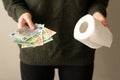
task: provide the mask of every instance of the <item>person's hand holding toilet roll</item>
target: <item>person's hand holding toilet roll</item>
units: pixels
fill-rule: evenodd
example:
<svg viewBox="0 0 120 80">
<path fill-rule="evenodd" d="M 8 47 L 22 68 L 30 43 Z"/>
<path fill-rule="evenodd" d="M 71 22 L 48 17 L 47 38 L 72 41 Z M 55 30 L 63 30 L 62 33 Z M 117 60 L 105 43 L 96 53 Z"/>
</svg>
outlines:
<svg viewBox="0 0 120 80">
<path fill-rule="evenodd" d="M 99 12 L 95 12 L 93 15 L 94 18 L 100 21 L 103 25 L 108 27 L 108 23 L 105 17 Z"/>
<path fill-rule="evenodd" d="M 96 49 L 103 47 L 101 46 L 111 47 L 112 42 L 113 38 L 112 33 L 111 33 L 109 28 L 108 25 L 106 18 L 101 14 L 101 13 L 97 12 L 92 15 L 88 14 L 80 18 L 76 24 L 74 30 L 74 38 L 87 46 L 91 48 Z"/>
<path fill-rule="evenodd" d="M 106 19 L 100 12 L 95 12 L 93 15 L 94 18 L 98 20 L 106 27 L 108 27 L 111 32 L 112 32 Z"/>
</svg>

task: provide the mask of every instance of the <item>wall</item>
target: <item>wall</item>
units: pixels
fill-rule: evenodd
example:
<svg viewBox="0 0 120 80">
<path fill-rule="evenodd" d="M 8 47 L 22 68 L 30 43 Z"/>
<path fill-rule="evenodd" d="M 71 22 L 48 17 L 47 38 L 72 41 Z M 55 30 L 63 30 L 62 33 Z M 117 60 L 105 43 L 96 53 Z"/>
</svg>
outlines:
<svg viewBox="0 0 120 80">
<path fill-rule="evenodd" d="M 94 75 L 93 78 L 95 80 L 120 80 L 120 62 L 119 64 L 120 58 L 119 59 L 120 53 L 119 55 L 120 51 L 120 32 L 119 21 L 120 15 L 119 17 L 120 12 L 118 8 L 120 1 L 118 0 L 111 0 L 109 4 L 108 11 L 108 18 L 107 16 L 108 21 L 113 33 L 114 37 L 114 39 L 113 44 L 111 48 L 107 48 L 103 47 L 104 48 L 99 49 L 96 51 Z M 1 44 L 0 49 L 0 80 L 20 80 L 19 62 L 19 50 L 16 44 L 12 42 L 12 40 L 8 37 L 9 33 L 16 29 L 17 24 L 9 17 L 8 17 L 6 12 L 3 7 L 2 2 L 1 0 L 0 1 L 0 46 Z M 58 80 L 58 76 L 56 74 L 55 80 Z"/>
<path fill-rule="evenodd" d="M 120 21 L 119 19 L 120 17 L 120 11 L 118 5 L 119 7 L 120 0 L 110 0 L 108 10 L 108 15 L 107 19 L 112 30 L 114 38 L 112 47 L 110 48 L 102 48 L 98 50 L 97 50 L 96 54 L 95 63 L 95 67 L 94 80 L 120 80 L 120 30 L 119 32 L 120 28 L 120 23 L 119 25 Z"/>
<path fill-rule="evenodd" d="M 4 11 L 2 3 L 2 0 L 0 0 L 0 80 L 20 80 L 19 77 L 20 79 L 19 72 L 19 58 L 18 60 L 19 53 L 18 55 L 19 50 L 16 44 L 12 42 L 12 41 L 8 36 L 9 33 L 15 29 L 16 25 L 16 24 L 12 19 L 8 17 L 6 12 Z"/>
</svg>

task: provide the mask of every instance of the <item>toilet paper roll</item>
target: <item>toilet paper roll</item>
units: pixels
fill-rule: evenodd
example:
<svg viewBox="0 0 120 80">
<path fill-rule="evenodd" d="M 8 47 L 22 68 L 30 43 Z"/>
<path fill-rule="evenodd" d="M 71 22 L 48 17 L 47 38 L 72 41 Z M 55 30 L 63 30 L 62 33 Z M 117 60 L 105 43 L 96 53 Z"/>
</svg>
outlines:
<svg viewBox="0 0 120 80">
<path fill-rule="evenodd" d="M 102 46 L 111 47 L 112 42 L 113 38 L 112 34 L 109 29 L 109 28 L 104 26 L 102 23 L 97 20 L 92 16 L 89 14 L 86 15 L 79 19 L 76 25 L 75 24 L 74 33 L 74 38 L 84 44 L 91 48 L 96 49 L 102 47 Z"/>
</svg>

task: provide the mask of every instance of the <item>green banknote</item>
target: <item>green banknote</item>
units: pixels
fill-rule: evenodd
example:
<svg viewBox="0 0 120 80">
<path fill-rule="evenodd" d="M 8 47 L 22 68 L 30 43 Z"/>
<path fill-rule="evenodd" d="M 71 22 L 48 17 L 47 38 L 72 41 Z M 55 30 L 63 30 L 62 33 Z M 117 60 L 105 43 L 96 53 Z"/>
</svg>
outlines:
<svg viewBox="0 0 120 80">
<path fill-rule="evenodd" d="M 29 39 L 24 43 L 22 45 L 25 47 L 35 47 L 34 44 L 35 43 L 36 43 L 38 39 L 41 35 L 40 35 L 42 32 L 43 31 L 39 32 Z"/>
<path fill-rule="evenodd" d="M 43 44 L 47 43 L 53 40 L 53 39 L 43 28 L 42 32 L 43 40 Z"/>
<path fill-rule="evenodd" d="M 41 31 L 44 27 L 44 25 L 39 25 L 39 28 L 36 24 L 36 28 L 37 29 L 33 30 L 28 29 L 28 26 L 25 26 L 20 29 L 17 29 L 17 30 L 13 32 L 9 35 L 12 39 L 17 40 L 21 42 L 24 42 L 32 37 L 37 33 Z"/>
<path fill-rule="evenodd" d="M 43 26 L 45 25 L 38 24 L 34 24 L 36 25 L 36 29 L 33 31 L 30 30 L 26 27 L 20 28 L 22 29 L 16 30 L 16 31 L 11 33 L 9 36 L 13 39 L 15 43 L 22 45 L 22 49 L 23 48 L 33 47 L 33 48 L 38 46 L 42 46 L 47 43 L 53 40 L 52 36 L 56 34 L 56 32 L 49 29 L 45 27 Z"/>
</svg>

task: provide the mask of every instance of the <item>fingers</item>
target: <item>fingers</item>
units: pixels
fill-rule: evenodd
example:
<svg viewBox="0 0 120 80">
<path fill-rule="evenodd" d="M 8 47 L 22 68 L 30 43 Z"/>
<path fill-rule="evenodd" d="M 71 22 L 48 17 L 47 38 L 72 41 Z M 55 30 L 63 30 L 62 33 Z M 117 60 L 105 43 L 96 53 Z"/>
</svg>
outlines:
<svg viewBox="0 0 120 80">
<path fill-rule="evenodd" d="M 18 20 L 18 28 L 19 28 L 23 27 L 27 25 L 29 26 L 29 29 L 34 30 L 35 28 L 35 26 L 33 22 L 32 21 L 32 17 L 30 13 L 23 13 Z"/>
<path fill-rule="evenodd" d="M 93 17 L 102 23 L 105 27 L 109 28 L 110 32 L 111 30 L 108 23 L 106 19 L 100 12 L 97 12 L 93 14 Z"/>
<path fill-rule="evenodd" d="M 26 25 L 26 23 L 24 19 L 25 18 L 20 17 L 18 21 L 18 27 L 19 29 L 24 26 Z"/>
<path fill-rule="evenodd" d="M 109 26 L 107 20 L 105 18 L 100 21 L 104 26 L 108 27 Z"/>
<path fill-rule="evenodd" d="M 26 19 L 27 24 L 32 31 L 33 29 L 34 31 L 35 27 L 34 23 L 33 23 L 31 18 L 26 18 Z"/>
<path fill-rule="evenodd" d="M 101 13 L 97 12 L 93 14 L 93 17 L 101 22 L 104 26 L 108 26 L 108 23 L 106 19 Z"/>
</svg>

